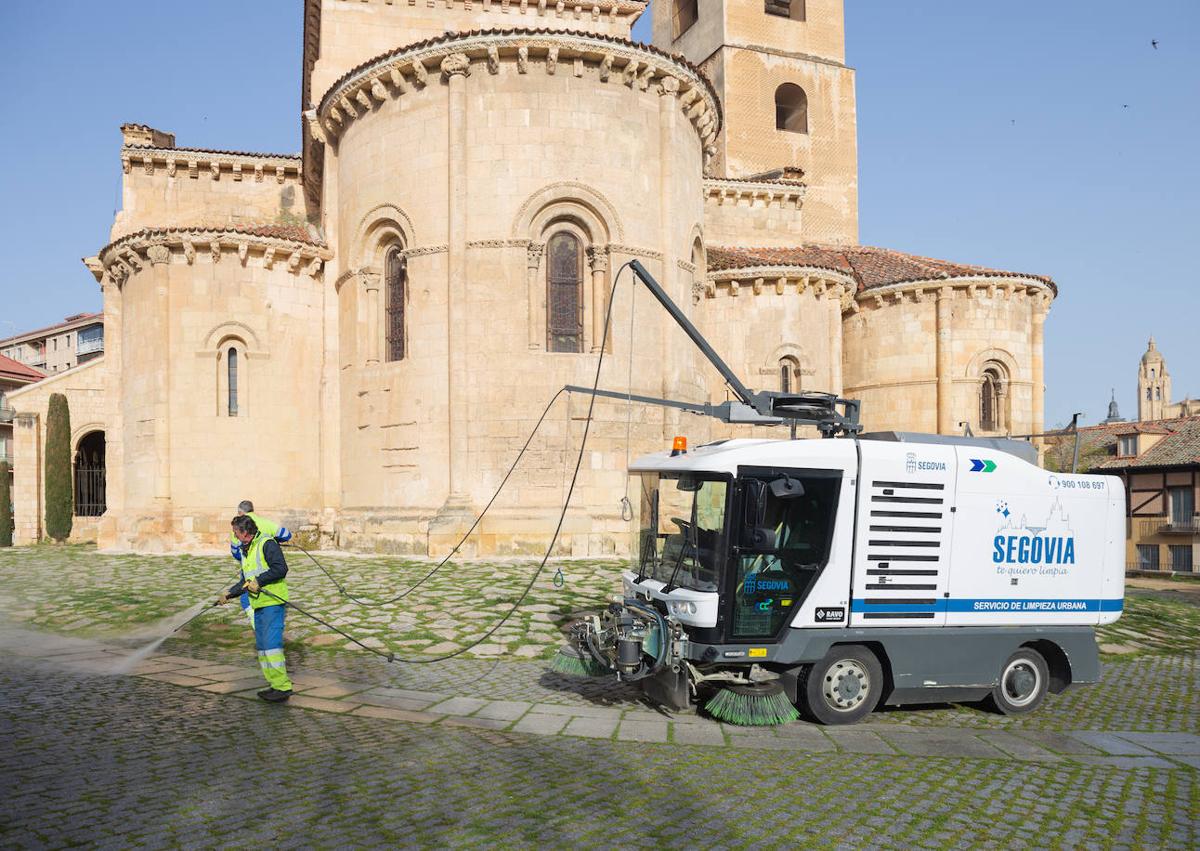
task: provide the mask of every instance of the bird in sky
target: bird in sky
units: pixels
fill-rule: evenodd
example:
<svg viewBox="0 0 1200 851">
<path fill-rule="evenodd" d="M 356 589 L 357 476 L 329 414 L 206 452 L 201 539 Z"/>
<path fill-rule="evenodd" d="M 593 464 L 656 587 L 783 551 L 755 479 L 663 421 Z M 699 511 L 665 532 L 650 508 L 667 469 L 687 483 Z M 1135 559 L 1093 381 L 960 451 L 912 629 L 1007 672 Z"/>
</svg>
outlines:
<svg viewBox="0 0 1200 851">
<path fill-rule="evenodd" d="M 1151 44 L 1154 49 L 1158 49 L 1158 41 L 1154 39 L 1152 39 Z"/>
</svg>

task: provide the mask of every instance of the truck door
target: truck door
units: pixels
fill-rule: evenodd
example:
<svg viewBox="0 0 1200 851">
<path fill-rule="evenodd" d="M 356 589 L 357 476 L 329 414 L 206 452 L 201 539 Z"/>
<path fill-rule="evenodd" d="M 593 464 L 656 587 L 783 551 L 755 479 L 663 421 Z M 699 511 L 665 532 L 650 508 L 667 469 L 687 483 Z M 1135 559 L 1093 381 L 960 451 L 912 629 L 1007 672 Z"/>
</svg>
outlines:
<svg viewBox="0 0 1200 851">
<path fill-rule="evenodd" d="M 874 441 L 859 441 L 862 454 L 852 587 L 851 626 L 939 626 L 945 624 L 957 458 L 953 446 Z"/>
</svg>

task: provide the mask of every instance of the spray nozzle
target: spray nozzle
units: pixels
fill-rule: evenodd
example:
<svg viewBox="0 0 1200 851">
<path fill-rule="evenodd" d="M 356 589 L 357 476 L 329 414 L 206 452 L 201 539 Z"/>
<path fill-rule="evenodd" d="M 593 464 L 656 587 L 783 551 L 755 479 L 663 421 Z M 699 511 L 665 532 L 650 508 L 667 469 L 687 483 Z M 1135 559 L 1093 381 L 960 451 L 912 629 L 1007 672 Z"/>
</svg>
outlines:
<svg viewBox="0 0 1200 851">
<path fill-rule="evenodd" d="M 392 652 L 388 652 L 386 655 L 386 660 L 390 663 L 394 662 L 395 658 L 395 654 Z"/>
</svg>

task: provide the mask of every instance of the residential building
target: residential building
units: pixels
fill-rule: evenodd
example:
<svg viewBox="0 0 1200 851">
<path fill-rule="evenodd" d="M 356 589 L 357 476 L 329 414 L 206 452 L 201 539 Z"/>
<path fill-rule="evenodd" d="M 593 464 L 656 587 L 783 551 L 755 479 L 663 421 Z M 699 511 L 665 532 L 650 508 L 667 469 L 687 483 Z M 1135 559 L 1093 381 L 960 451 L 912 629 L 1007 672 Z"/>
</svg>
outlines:
<svg viewBox="0 0 1200 851">
<path fill-rule="evenodd" d="M 68 315 L 62 323 L 9 337 L 0 340 L 0 356 L 5 356 L 47 374 L 52 374 L 69 369 L 100 356 L 104 349 L 104 321 L 102 312 Z"/>
<path fill-rule="evenodd" d="M 40 371 L 0 354 L 0 462 L 8 462 L 10 468 L 14 466 L 13 447 L 13 423 L 15 411 L 8 401 L 8 393 L 38 381 L 45 377 Z"/>
</svg>

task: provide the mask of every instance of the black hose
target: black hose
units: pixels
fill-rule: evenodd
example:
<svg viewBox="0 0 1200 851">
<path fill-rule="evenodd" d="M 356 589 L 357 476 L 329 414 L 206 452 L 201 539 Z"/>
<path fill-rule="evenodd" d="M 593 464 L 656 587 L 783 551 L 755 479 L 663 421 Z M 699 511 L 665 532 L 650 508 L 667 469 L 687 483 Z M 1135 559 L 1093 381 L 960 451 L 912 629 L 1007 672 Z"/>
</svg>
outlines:
<svg viewBox="0 0 1200 851">
<path fill-rule="evenodd" d="M 611 287 L 604 323 L 598 360 L 584 428 L 574 469 L 553 536 L 537 569 L 515 603 L 491 629 L 475 641 L 451 653 L 432 658 L 418 659 L 397 658 L 393 652 L 386 653 L 367 646 L 354 637 L 290 602 L 262 589 L 259 590 L 309 618 L 390 662 L 396 661 L 408 664 L 430 664 L 451 659 L 484 642 L 506 623 L 525 599 L 544 570 L 560 534 L 580 470 L 592 421 L 605 351 L 603 341 L 607 340 L 616 290 L 622 273 L 631 266 L 631 260 L 619 269 Z M 452 551 L 423 578 L 404 592 L 386 601 L 371 603 L 362 602 L 348 593 L 344 588 L 311 554 L 299 547 L 330 578 L 343 594 L 361 605 L 383 605 L 395 602 L 405 597 L 439 570 L 468 538 L 490 508 L 533 439 L 553 404 L 564 391 L 560 389 L 546 407 L 518 456 L 490 500 Z"/>
</svg>

